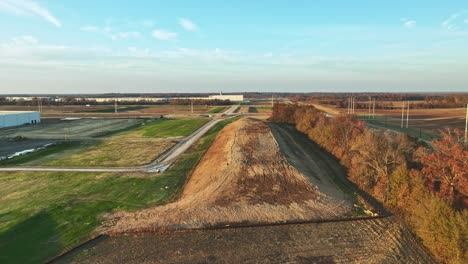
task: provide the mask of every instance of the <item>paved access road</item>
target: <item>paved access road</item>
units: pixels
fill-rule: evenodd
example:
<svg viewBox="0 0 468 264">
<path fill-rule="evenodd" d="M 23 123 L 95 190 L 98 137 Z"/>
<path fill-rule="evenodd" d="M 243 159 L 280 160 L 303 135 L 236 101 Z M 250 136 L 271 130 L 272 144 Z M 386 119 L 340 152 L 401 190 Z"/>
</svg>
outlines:
<svg viewBox="0 0 468 264">
<path fill-rule="evenodd" d="M 211 129 L 215 125 L 219 122 L 236 116 L 235 113 L 239 106 L 235 104 L 223 113 L 214 115 L 213 119 L 190 135 L 181 140 L 168 151 L 149 164 L 144 166 L 128 167 L 53 167 L 35 167 L 37 166 L 25 167 L 20 166 L 14 167 L 0 167 L 0 171 L 26 171 L 49 172 L 154 172 L 158 170 L 162 172 L 171 166 L 178 158 L 184 152 Z"/>
</svg>

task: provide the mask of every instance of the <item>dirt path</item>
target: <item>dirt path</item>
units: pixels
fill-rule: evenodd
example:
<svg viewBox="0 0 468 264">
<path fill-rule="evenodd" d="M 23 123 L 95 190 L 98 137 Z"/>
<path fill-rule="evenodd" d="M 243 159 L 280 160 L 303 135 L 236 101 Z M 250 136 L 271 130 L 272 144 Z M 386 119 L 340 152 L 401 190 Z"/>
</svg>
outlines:
<svg viewBox="0 0 468 264">
<path fill-rule="evenodd" d="M 179 201 L 168 205 L 147 209 L 134 213 L 117 213 L 109 217 L 102 231 L 116 233 L 144 229 L 185 227 L 189 228 L 216 225 L 220 223 L 234 223 L 249 222 L 253 223 L 280 222 L 291 220 L 329 219 L 339 217 L 349 213 L 353 210 L 352 205 L 348 200 L 338 199 L 325 195 L 318 190 L 308 181 L 306 177 L 289 164 L 282 154 L 268 126 L 263 122 L 250 119 L 243 119 L 233 123 L 222 130 L 198 165 L 184 188 L 182 195 Z"/>
<path fill-rule="evenodd" d="M 101 239 L 79 250 L 60 259 L 57 263 L 232 263 L 436 263 L 409 231 L 391 218 L 345 222 L 258 227 L 212 230 L 202 230 L 186 232 L 160 234 L 152 233 L 106 238 Z"/>
<path fill-rule="evenodd" d="M 268 123 L 272 130 L 273 134 L 279 145 L 282 152 L 286 157 L 290 163 L 306 176 L 307 176 L 312 183 L 319 188 L 319 190 L 327 195 L 336 199 L 351 200 L 352 198 L 350 190 L 345 189 L 346 193 L 337 186 L 338 177 L 346 178 L 346 170 L 331 155 L 322 149 L 296 130 L 293 126 L 275 123 Z"/>
</svg>

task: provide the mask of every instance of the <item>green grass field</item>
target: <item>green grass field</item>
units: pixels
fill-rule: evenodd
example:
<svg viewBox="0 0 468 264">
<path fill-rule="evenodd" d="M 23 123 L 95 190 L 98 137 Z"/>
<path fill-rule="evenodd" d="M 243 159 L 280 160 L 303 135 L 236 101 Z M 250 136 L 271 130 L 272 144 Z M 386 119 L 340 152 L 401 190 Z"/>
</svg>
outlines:
<svg viewBox="0 0 468 264">
<path fill-rule="evenodd" d="M 0 173 L 0 263 L 42 263 L 66 250 L 79 244 L 97 234 L 95 230 L 100 224 L 102 220 L 102 214 L 120 210 L 135 210 L 147 207 L 164 204 L 176 199 L 181 192 L 187 177 L 201 158 L 221 129 L 234 120 L 225 120 L 215 126 L 191 148 L 166 172 L 156 177 L 149 175 L 131 175 L 84 173 L 50 173 L 16 172 Z"/>
<path fill-rule="evenodd" d="M 209 112 L 208 110 L 208 113 L 218 113 L 222 112 L 227 108 L 225 107 L 218 107 L 213 109 L 212 108 Z"/>
<path fill-rule="evenodd" d="M 127 138 L 156 138 L 179 137 L 187 136 L 192 133 L 197 129 L 205 124 L 210 120 L 206 119 L 160 119 L 158 120 L 153 120 L 145 123 L 145 125 L 139 127 L 131 131 L 122 133 L 116 136 Z"/>
</svg>

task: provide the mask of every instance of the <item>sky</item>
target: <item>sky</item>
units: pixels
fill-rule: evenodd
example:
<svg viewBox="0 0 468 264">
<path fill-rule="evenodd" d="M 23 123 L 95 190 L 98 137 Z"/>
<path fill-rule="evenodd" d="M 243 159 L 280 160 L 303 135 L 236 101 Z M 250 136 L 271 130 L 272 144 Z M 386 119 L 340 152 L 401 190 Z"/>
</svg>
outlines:
<svg viewBox="0 0 468 264">
<path fill-rule="evenodd" d="M 243 0 L 230 1 L 208 0 L 134 1 L 114 0 L 0 0 L 0 94 L 43 93 L 96 93 L 229 92 L 468 92 L 468 0 L 424 1 L 355 1 Z"/>
</svg>

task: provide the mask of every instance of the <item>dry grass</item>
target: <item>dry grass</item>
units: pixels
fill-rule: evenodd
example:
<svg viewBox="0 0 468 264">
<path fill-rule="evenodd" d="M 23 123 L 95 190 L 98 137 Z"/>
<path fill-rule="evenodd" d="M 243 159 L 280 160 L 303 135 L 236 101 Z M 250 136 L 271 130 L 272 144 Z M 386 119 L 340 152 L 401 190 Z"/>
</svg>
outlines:
<svg viewBox="0 0 468 264">
<path fill-rule="evenodd" d="M 352 209 L 348 202 L 334 200 L 321 193 L 299 172 L 287 162 L 280 152 L 276 142 L 268 126 L 262 122 L 249 119 L 243 119 L 232 124 L 222 130 L 193 173 L 186 185 L 179 201 L 165 206 L 147 209 L 134 213 L 121 212 L 109 216 L 102 230 L 112 232 L 120 232 L 145 228 L 180 226 L 185 227 L 197 227 L 229 222 L 278 222 L 290 220 L 331 218 L 349 213 Z"/>
<path fill-rule="evenodd" d="M 163 152 L 174 144 L 174 143 L 168 141 L 154 140 L 108 140 L 86 149 L 78 153 L 58 158 L 45 164 L 51 166 L 87 167 L 115 167 L 136 166 L 148 164 L 159 156 Z"/>
</svg>

